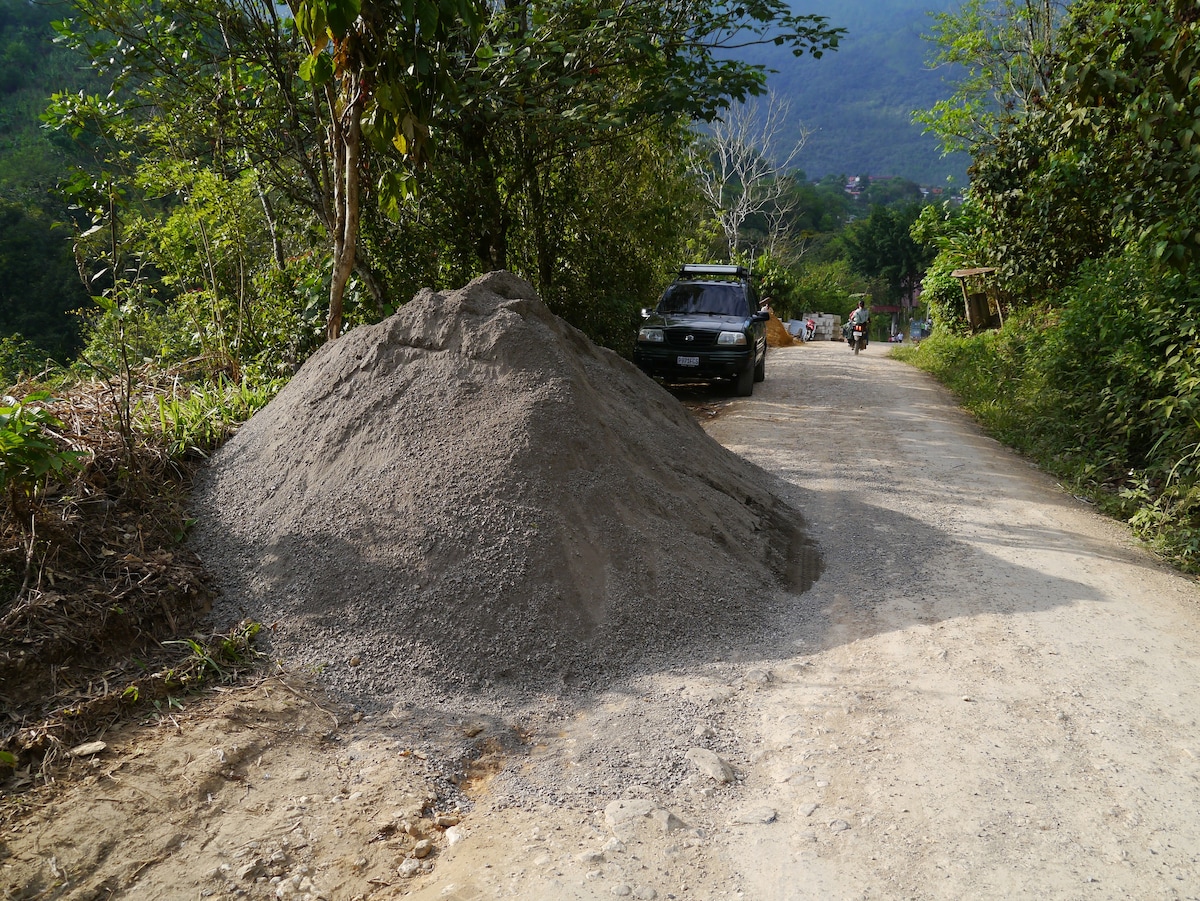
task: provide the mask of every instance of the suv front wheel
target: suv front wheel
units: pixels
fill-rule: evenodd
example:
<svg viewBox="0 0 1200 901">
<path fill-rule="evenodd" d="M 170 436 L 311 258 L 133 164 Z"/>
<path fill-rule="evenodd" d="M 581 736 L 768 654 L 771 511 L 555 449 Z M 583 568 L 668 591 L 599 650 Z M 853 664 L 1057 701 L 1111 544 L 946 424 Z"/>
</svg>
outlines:
<svg viewBox="0 0 1200 901">
<path fill-rule="evenodd" d="M 752 397 L 755 380 L 756 382 L 756 369 L 755 358 L 752 352 L 747 362 L 745 368 L 737 375 L 735 383 L 735 392 L 738 397 Z"/>
</svg>

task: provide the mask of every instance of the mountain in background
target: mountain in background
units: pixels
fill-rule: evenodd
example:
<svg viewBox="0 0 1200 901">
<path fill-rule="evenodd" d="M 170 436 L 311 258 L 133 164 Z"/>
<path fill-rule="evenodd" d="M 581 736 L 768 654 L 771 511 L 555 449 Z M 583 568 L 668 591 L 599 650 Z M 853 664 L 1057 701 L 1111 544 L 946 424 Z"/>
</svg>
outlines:
<svg viewBox="0 0 1200 901">
<path fill-rule="evenodd" d="M 952 93 L 946 70 L 930 70 L 927 63 L 935 47 L 921 37 L 932 30 L 931 12 L 946 11 L 958 5 L 957 0 L 802 0 L 792 5 L 795 13 L 825 15 L 831 25 L 847 29 L 838 49 L 818 59 L 793 57 L 784 47 L 757 48 L 744 58 L 777 71 L 769 75 L 768 88 L 791 104 L 791 130 L 780 135 L 787 147 L 799 137 L 801 125 L 814 130 L 794 165 L 815 181 L 828 175 L 894 176 L 933 186 L 945 186 L 950 178 L 956 187 L 966 187 L 969 156 L 963 153 L 943 157 L 937 140 L 911 121 L 912 110 L 929 108 Z"/>
</svg>

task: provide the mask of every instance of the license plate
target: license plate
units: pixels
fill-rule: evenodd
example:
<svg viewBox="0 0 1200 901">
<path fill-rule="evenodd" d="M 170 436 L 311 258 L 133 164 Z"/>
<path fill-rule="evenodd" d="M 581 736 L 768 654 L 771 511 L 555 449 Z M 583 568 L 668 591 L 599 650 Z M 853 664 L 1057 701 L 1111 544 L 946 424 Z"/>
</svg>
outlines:
<svg viewBox="0 0 1200 901">
<path fill-rule="evenodd" d="M 698 367 L 700 362 L 700 358 L 695 356 L 677 356 L 677 365 L 681 367 Z"/>
</svg>

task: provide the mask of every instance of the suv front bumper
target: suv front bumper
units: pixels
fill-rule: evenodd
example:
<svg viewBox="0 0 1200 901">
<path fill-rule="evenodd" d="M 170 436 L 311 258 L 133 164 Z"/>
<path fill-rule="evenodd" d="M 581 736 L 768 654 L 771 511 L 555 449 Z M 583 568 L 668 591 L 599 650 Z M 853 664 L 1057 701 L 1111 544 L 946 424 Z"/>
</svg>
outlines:
<svg viewBox="0 0 1200 901">
<path fill-rule="evenodd" d="M 753 352 L 752 346 L 717 350 L 711 349 L 699 349 L 693 352 L 682 351 L 676 348 L 655 348 L 639 344 L 634 351 L 633 360 L 638 367 L 651 376 L 681 379 L 693 378 L 699 380 L 735 377 L 745 370 Z"/>
</svg>

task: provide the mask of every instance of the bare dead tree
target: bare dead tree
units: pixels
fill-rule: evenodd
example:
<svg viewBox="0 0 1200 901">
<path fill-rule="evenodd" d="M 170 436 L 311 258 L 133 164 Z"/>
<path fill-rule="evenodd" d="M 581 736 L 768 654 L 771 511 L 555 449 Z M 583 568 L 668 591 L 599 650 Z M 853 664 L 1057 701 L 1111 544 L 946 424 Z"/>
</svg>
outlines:
<svg viewBox="0 0 1200 901">
<path fill-rule="evenodd" d="M 801 126 L 799 137 L 790 145 L 783 144 L 780 135 L 790 115 L 790 104 L 769 92 L 765 109 L 756 98 L 731 107 L 723 117 L 712 124 L 710 133 L 698 139 L 692 147 L 689 168 L 723 230 L 731 259 L 738 249 L 742 227 L 750 215 L 766 214 L 770 225 L 769 246 L 778 244 L 785 219 L 790 182 L 786 174 L 811 135 L 811 129 Z"/>
</svg>

